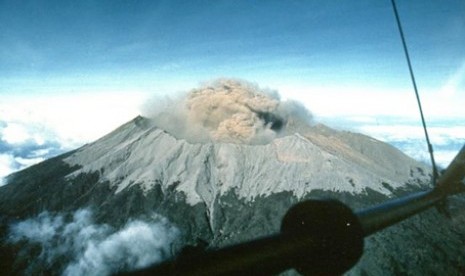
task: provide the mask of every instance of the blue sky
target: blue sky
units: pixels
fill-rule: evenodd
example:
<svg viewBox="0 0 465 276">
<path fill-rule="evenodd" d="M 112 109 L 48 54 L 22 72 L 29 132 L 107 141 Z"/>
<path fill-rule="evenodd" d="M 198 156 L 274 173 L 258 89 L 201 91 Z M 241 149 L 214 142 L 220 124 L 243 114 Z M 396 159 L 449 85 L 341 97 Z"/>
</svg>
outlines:
<svg viewBox="0 0 465 276">
<path fill-rule="evenodd" d="M 123 1 L 38 1 L 0 0 L 0 163 L 6 173 L 26 166 L 21 164 L 39 160 L 95 139 L 138 114 L 141 106 L 150 95 L 168 95 L 196 87 L 201 82 L 221 77 L 241 78 L 279 91 L 283 97 L 296 99 L 304 103 L 320 121 L 368 134 L 395 144 L 411 145 L 419 124 L 419 117 L 390 1 Z M 465 2 L 460 0 L 436 1 L 398 0 L 398 6 L 427 118 L 433 126 L 437 144 L 448 142 L 449 156 L 465 141 L 465 113 L 462 109 L 465 98 Z M 11 148 L 29 148 L 21 154 Z M 422 137 L 415 135 L 416 146 Z"/>
<path fill-rule="evenodd" d="M 35 92 L 38 87 L 44 91 L 87 86 L 111 86 L 147 87 L 172 81 L 194 83 L 217 76 L 238 76 L 260 82 L 280 76 L 288 82 L 296 81 L 314 84 L 342 83 L 348 85 L 364 83 L 389 88 L 400 88 L 410 85 L 390 2 L 391 1 L 307 1 L 13 1 L 0 1 L 1 39 L 0 74 L 5 85 L 2 90 L 13 91 L 28 89 Z M 463 1 L 406 1 L 399 1 L 399 7 L 420 86 L 438 88 L 463 65 L 465 37 L 463 18 L 465 9 Z"/>
</svg>

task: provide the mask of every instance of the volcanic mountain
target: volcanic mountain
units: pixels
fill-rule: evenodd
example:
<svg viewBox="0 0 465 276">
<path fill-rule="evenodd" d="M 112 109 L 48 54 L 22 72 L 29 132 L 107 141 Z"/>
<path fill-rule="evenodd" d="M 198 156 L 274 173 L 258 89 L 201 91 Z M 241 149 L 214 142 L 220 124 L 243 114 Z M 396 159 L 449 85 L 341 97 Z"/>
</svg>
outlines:
<svg viewBox="0 0 465 276">
<path fill-rule="evenodd" d="M 256 87 L 237 82 L 223 81 L 192 92 L 185 102 L 151 114 L 150 118 L 139 116 L 98 140 L 73 151 L 51 159 L 9 176 L 7 185 L 0 187 L 0 215 L 2 246 L 2 270 L 9 273 L 90 274 L 107 274 L 123 270 L 142 267 L 170 256 L 186 245 L 216 248 L 279 232 L 282 216 L 293 204 L 309 198 L 330 197 L 339 199 L 354 209 L 365 207 L 413 191 L 429 188 L 429 169 L 388 144 L 360 134 L 335 130 L 321 124 L 308 123 L 308 115 L 301 116 L 301 107 L 293 103 L 283 104 L 272 93 L 256 94 Z M 441 274 L 456 275 L 464 271 L 465 216 L 459 213 L 449 220 L 431 210 L 373 236 L 367 240 L 364 255 L 358 265 L 347 273 L 355 275 Z M 178 106 L 187 106 L 187 110 L 180 110 Z M 210 114 L 198 114 L 202 110 Z"/>
</svg>

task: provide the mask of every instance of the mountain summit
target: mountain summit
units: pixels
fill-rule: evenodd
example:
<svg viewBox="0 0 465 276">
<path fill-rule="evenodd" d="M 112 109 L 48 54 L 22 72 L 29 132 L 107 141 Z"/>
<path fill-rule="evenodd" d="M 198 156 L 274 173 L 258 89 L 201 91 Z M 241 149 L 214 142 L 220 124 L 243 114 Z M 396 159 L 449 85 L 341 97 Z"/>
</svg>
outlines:
<svg viewBox="0 0 465 276">
<path fill-rule="evenodd" d="M 191 143 L 183 139 L 179 139 L 154 125 L 150 119 L 138 117 L 108 135 L 91 144 L 84 146 L 62 160 L 70 166 L 80 168 L 65 177 L 70 181 L 84 174 L 99 172 L 99 183 L 109 182 L 116 194 L 137 185 L 146 193 L 158 185 L 164 190 L 173 190 L 184 195 L 187 203 L 193 206 L 200 203 L 211 206 L 215 199 L 231 192 L 246 201 L 252 201 L 256 198 L 282 192 L 290 192 L 299 199 L 313 190 L 324 190 L 357 194 L 363 193 L 368 189 L 388 195 L 394 190 L 410 182 L 416 184 L 418 179 L 425 176 L 426 167 L 406 156 L 393 147 L 364 135 L 335 131 L 323 125 L 310 126 L 306 134 L 294 133 L 274 139 L 267 144 L 249 145 L 220 142 Z"/>
<path fill-rule="evenodd" d="M 98 140 L 71 152 L 46 161 L 9 176 L 7 185 L 0 187 L 0 233 L 2 245 L 2 270 L 10 273 L 91 274 L 109 274 L 120 270 L 139 268 L 168 257 L 185 245 L 219 247 L 279 232 L 281 218 L 294 203 L 313 197 L 334 197 L 354 208 L 372 205 L 392 197 L 429 186 L 428 168 L 405 155 L 392 146 L 361 134 L 334 130 L 324 125 L 311 123 L 311 116 L 298 104 L 280 101 L 272 91 L 259 94 L 256 86 L 233 81 L 210 84 L 171 104 L 152 113 L 150 118 L 138 117 Z M 365 256 L 349 274 L 428 274 L 435 273 L 458 274 L 465 266 L 465 256 L 461 249 L 465 231 L 464 215 L 448 221 L 431 210 L 367 239 Z M 199 109 L 210 112 L 208 116 L 199 114 Z"/>
</svg>

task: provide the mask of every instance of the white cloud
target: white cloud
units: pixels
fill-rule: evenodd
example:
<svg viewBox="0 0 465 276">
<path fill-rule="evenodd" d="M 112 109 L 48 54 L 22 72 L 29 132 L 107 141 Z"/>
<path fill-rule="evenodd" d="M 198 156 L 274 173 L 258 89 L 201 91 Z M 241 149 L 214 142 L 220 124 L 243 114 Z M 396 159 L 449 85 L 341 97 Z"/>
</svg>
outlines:
<svg viewBox="0 0 465 276">
<path fill-rule="evenodd" d="M 5 177 L 14 172 L 23 169 L 27 167 L 38 163 L 44 160 L 44 158 L 43 157 L 31 158 L 26 158 L 16 157 L 13 155 L 9 153 L 0 153 L 0 186 L 4 185 L 6 184 Z"/>
<path fill-rule="evenodd" d="M 438 151 L 435 151 L 435 159 L 437 163 L 441 165 L 445 168 L 453 159 L 457 154 L 458 152 L 458 150 L 442 150 Z"/>
<path fill-rule="evenodd" d="M 5 141 L 10 144 L 19 144 L 24 142 L 30 139 L 30 134 L 27 129 L 23 125 L 16 123 L 8 123 L 7 126 L 2 129 L 0 129 L 1 138 Z"/>
<path fill-rule="evenodd" d="M 410 116 L 415 115 L 411 107 L 415 107 L 414 98 L 406 96 L 411 94 L 397 93 L 393 93 L 387 90 L 363 87 L 352 87 L 326 86 L 323 87 L 307 86 L 280 85 L 278 88 L 283 97 L 295 99 L 302 102 L 317 116 L 326 117 L 341 116 L 347 116 L 368 117 L 386 115 L 397 116 L 395 115 Z"/>
<path fill-rule="evenodd" d="M 10 174 L 16 170 L 16 168 L 14 156 L 13 156 L 10 154 L 8 154 L 0 153 L 0 186 L 6 184 L 3 179 L 6 176 Z"/>
<path fill-rule="evenodd" d="M 45 160 L 43 157 L 30 158 L 26 158 L 16 157 L 15 160 L 18 163 L 22 166 L 22 168 L 30 166 L 36 164 Z"/>
<path fill-rule="evenodd" d="M 363 133 L 367 133 L 375 138 L 382 140 L 394 141 L 411 140 L 411 139 L 424 140 L 425 136 L 423 128 L 421 125 L 363 125 L 358 127 L 358 130 Z M 450 141 L 457 140 L 455 141 L 465 140 L 465 125 L 461 126 L 428 127 L 428 132 L 432 143 L 438 145 L 445 145 L 450 143 Z"/>
<path fill-rule="evenodd" d="M 418 160 L 429 163 L 430 159 L 425 139 L 424 131 L 421 125 L 404 124 L 396 125 L 397 124 L 382 125 L 362 124 L 355 128 L 355 130 L 363 133 L 385 142 L 391 143 L 400 149 L 408 155 Z M 428 127 L 429 136 L 434 149 L 434 153 L 437 164 L 443 167 L 447 166 L 465 143 L 465 125 L 458 125 L 454 126 Z"/>
<path fill-rule="evenodd" d="M 180 231 L 169 223 L 167 219 L 156 215 L 152 216 L 153 221 L 148 222 L 137 220 L 130 221 L 118 231 L 106 224 L 95 224 L 92 219 L 92 212 L 84 208 L 75 212 L 71 221 L 67 222 L 64 215 L 52 215 L 47 212 L 41 213 L 38 217 L 19 222 L 10 227 L 10 242 L 26 241 L 41 245 L 41 252 L 37 258 L 46 266 L 54 264 L 60 257 L 72 258 L 71 262 L 66 265 L 63 271 L 63 275 L 107 275 L 117 272 L 122 269 L 138 269 L 161 261 L 170 256 L 172 243 L 179 238 Z"/>
<path fill-rule="evenodd" d="M 49 148 L 45 148 L 47 149 L 43 149 L 35 150 L 30 153 L 31 155 L 31 156 L 35 157 L 39 157 L 48 155 L 51 151 L 51 149 Z"/>
<path fill-rule="evenodd" d="M 139 108 L 145 100 L 145 93 L 134 91 L 120 92 L 113 93 L 109 92 L 79 92 L 71 94 L 55 94 L 23 95 L 19 94 L 7 95 L 0 95 L 0 154 L 4 155 L 0 161 L 0 178 L 50 157 L 70 150 L 97 139 L 135 117 L 139 114 Z"/>
<path fill-rule="evenodd" d="M 62 152 L 67 149 L 62 149 L 55 137 L 50 132 L 43 128 L 36 125 L 29 125 L 21 123 L 11 122 L 0 122 L 0 180 L 0 186 L 6 184 L 4 177 L 12 173 L 42 161 L 49 157 L 53 156 Z"/>
<path fill-rule="evenodd" d="M 99 138 L 125 122 L 139 115 L 139 108 L 145 99 L 145 93 L 134 91 L 113 93 L 107 92 L 92 92 L 57 95 L 39 95 L 29 96 L 6 97 L 0 101 L 0 118 L 8 124 L 22 129 L 13 129 L 9 139 L 22 141 L 29 138 L 35 140 L 39 143 L 49 137 L 41 135 L 40 130 L 52 133 L 67 147 L 75 147 Z M 33 132 L 29 131 L 30 126 L 36 126 Z"/>
<path fill-rule="evenodd" d="M 354 86 L 340 86 L 333 84 L 329 84 L 326 86 L 315 86 L 308 84 L 293 85 L 293 84 L 282 83 L 275 86 L 283 97 L 297 100 L 303 103 L 312 113 L 318 117 L 339 117 L 339 118 L 352 116 L 363 117 L 380 117 L 387 116 L 414 119 L 419 118 L 419 110 L 413 90 L 409 87 L 400 89 L 382 87 Z M 420 91 L 420 95 L 425 115 L 428 119 L 447 118 L 460 118 L 465 119 L 465 112 L 463 112 L 463 103 L 465 103 L 465 91 L 463 87 L 455 86 L 454 93 L 445 94 L 443 92 L 430 89 L 425 89 Z"/>
</svg>

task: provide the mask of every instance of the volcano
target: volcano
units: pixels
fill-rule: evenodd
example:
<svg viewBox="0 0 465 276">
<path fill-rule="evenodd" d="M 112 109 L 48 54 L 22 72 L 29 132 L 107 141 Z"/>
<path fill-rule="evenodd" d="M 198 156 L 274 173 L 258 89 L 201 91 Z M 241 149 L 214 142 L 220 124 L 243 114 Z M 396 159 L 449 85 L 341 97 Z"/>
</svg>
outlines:
<svg viewBox="0 0 465 276">
<path fill-rule="evenodd" d="M 217 248 L 278 232 L 283 215 L 293 204 L 311 198 L 329 197 L 338 199 L 356 210 L 407 193 L 430 188 L 429 168 L 405 155 L 394 147 L 365 135 L 332 129 L 322 124 L 306 123 L 293 104 L 282 104 L 269 93 L 259 97 L 250 87 L 232 82 L 223 82 L 190 94 L 187 111 L 176 110 L 174 115 L 165 110 L 158 111 L 150 118 L 139 116 L 94 142 L 11 175 L 7 179 L 7 185 L 0 187 L 0 213 L 2 252 L 2 270 L 10 274 L 63 274 L 67 275 L 90 274 L 100 275 L 147 266 L 177 253 L 185 246 Z M 465 267 L 465 215 L 452 208 L 453 218 L 448 219 L 431 210 L 390 228 L 367 239 L 364 256 L 348 275 L 441 274 L 454 275 L 462 273 Z M 208 116 L 198 115 L 201 104 L 197 100 L 220 88 L 202 109 L 210 112 Z M 452 206 L 460 206 L 460 198 L 452 199 Z M 238 95 L 231 103 L 223 96 Z M 193 134 L 186 131 L 194 126 L 198 129 Z"/>
</svg>

